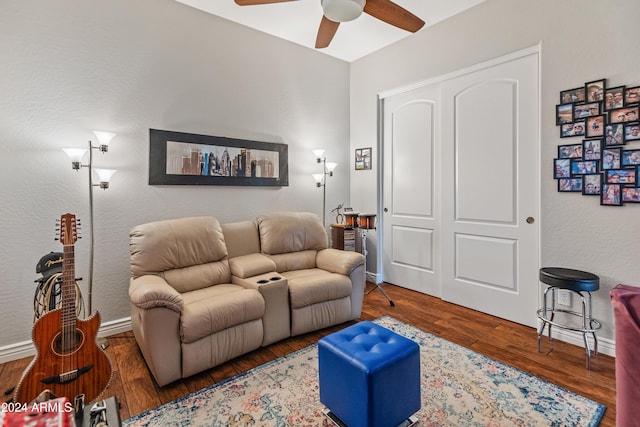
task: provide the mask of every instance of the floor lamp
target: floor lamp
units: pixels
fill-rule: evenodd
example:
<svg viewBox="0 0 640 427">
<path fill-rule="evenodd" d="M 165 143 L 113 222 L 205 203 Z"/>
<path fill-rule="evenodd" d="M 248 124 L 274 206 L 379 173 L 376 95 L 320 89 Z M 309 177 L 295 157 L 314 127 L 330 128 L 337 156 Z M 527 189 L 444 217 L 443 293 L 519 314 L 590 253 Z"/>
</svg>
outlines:
<svg viewBox="0 0 640 427">
<path fill-rule="evenodd" d="M 100 131 L 93 131 L 99 141 L 99 145 L 95 146 L 89 141 L 89 149 L 80 149 L 72 148 L 63 150 L 70 158 L 72 162 L 72 169 L 78 171 L 82 168 L 88 168 L 89 195 L 89 210 L 90 220 L 89 235 L 90 243 L 89 266 L 88 291 L 88 316 L 92 314 L 93 273 L 94 259 L 94 236 L 93 201 L 93 187 L 99 187 L 104 190 L 109 188 L 109 183 L 111 178 L 116 171 L 112 169 L 103 169 L 93 168 L 93 150 L 99 150 L 103 153 L 108 152 L 109 143 L 116 134 Z M 89 154 L 89 160 L 88 164 L 82 164 L 82 160 L 88 150 Z M 93 175 L 94 170 L 98 176 L 99 183 L 94 184 Z"/>
<path fill-rule="evenodd" d="M 317 163 L 323 163 L 323 173 L 319 174 L 312 174 L 317 187 L 323 187 L 323 197 L 322 220 L 323 226 L 327 227 L 326 226 L 325 218 L 326 214 L 326 176 L 333 176 L 334 171 L 337 166 L 337 163 L 327 162 L 324 156 L 324 149 L 317 149 L 312 151 L 316 158 Z"/>
</svg>

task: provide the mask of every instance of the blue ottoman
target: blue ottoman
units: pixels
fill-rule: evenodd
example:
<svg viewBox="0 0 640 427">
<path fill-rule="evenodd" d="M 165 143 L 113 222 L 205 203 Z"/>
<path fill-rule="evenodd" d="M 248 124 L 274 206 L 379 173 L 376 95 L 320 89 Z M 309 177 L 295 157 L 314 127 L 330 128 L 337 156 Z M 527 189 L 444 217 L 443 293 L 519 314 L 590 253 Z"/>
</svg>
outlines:
<svg viewBox="0 0 640 427">
<path fill-rule="evenodd" d="M 364 321 L 322 338 L 318 343 L 320 400 L 330 411 L 349 427 L 389 427 L 398 426 L 420 409 L 420 357 L 418 344 L 387 329 L 371 322 Z"/>
</svg>

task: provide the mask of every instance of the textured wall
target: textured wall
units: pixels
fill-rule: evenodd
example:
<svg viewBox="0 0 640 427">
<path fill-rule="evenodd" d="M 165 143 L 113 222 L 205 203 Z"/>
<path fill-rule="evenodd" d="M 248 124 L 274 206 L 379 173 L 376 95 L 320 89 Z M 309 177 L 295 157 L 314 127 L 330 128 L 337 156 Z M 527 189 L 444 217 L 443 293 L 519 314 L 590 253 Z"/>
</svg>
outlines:
<svg viewBox="0 0 640 427">
<path fill-rule="evenodd" d="M 610 2 L 569 0 L 560 2 L 553 0 L 489 0 L 446 21 L 437 24 L 383 50 L 353 63 L 351 69 L 351 133 L 352 149 L 371 145 L 376 139 L 376 95 L 380 93 L 439 76 L 541 43 L 541 216 L 540 265 L 569 267 L 590 271 L 601 276 L 601 289 L 594 297 L 594 316 L 603 322 L 602 336 L 613 340 L 613 317 L 609 297 L 609 290 L 619 282 L 640 285 L 640 242 L 635 231 L 640 213 L 640 205 L 629 204 L 623 207 L 600 207 L 598 198 L 557 192 L 557 184 L 552 175 L 552 160 L 557 154 L 557 146 L 568 141 L 581 142 L 581 138 L 561 139 L 555 123 L 555 106 L 559 101 L 559 92 L 601 78 L 607 78 L 609 87 L 621 85 L 640 86 L 640 58 L 637 54 L 640 43 L 637 20 L 640 15 L 640 3 L 635 0 L 617 0 Z M 376 212 L 376 192 L 371 183 L 378 179 L 376 169 L 379 158 L 377 149 L 374 153 L 374 165 L 371 171 L 353 173 L 351 179 L 352 205 L 362 210 Z M 370 265 L 373 270 L 375 258 L 370 258 Z M 640 148 L 640 143 L 635 143 L 632 148 Z"/>
<path fill-rule="evenodd" d="M 322 215 L 322 196 L 309 175 L 319 170 L 310 149 L 324 147 L 330 160 L 340 163 L 327 191 L 327 210 L 349 198 L 349 87 L 348 64 L 294 44 L 225 21 L 170 0 L 104 1 L 61 0 L 53 1 L 0 2 L 0 148 L 0 234 L 5 250 L 0 262 L 0 348 L 30 339 L 36 261 L 45 253 L 63 249 L 54 239 L 54 223 L 64 212 L 74 213 L 88 225 L 88 187 L 87 169 L 75 173 L 61 147 L 86 147 L 94 128 L 117 133 L 108 153 L 94 155 L 94 166 L 119 169 L 108 191 L 94 190 L 96 253 L 93 308 L 100 310 L 104 322 L 128 317 L 128 231 L 131 226 L 147 221 L 193 215 L 214 215 L 223 222 L 251 219 L 261 212 L 280 210 L 306 210 Z M 278 188 L 234 187 L 157 187 L 148 185 L 148 128 L 284 143 L 289 145 L 289 187 Z M 76 275 L 87 278 L 88 238 L 76 244 Z"/>
</svg>

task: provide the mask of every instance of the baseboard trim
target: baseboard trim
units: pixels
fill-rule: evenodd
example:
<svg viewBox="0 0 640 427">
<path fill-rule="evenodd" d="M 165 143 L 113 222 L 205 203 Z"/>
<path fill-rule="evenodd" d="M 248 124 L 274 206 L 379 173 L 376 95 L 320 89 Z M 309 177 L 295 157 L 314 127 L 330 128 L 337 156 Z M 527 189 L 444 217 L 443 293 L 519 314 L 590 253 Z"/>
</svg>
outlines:
<svg viewBox="0 0 640 427">
<path fill-rule="evenodd" d="M 6 346 L 0 347 L 0 363 L 4 363 L 19 359 L 26 357 L 34 356 L 36 354 L 34 343 L 30 340 L 8 345 Z M 132 330 L 131 329 L 131 317 L 120 319 L 103 323 L 98 332 L 98 337 L 105 337 Z"/>
</svg>

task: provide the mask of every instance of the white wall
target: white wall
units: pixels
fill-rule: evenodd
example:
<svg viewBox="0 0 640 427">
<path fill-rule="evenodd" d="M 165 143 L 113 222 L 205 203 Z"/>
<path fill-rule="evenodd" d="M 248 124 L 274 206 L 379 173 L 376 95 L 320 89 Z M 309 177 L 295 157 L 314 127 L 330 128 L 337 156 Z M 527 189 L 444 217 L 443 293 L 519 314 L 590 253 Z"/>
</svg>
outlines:
<svg viewBox="0 0 640 427">
<path fill-rule="evenodd" d="M 27 0 L 0 2 L 0 181 L 0 234 L 4 249 L 0 264 L 0 348 L 30 340 L 36 261 L 47 252 L 63 250 L 60 243 L 54 241 L 54 223 L 64 212 L 74 213 L 88 225 L 88 181 L 86 168 L 75 173 L 61 147 L 86 147 L 94 128 L 117 133 L 108 153 L 94 155 L 94 166 L 118 169 L 109 190 L 94 190 L 96 254 L 93 305 L 107 322 L 129 316 L 128 297 L 129 260 L 128 229 L 141 222 L 192 215 L 214 215 L 224 222 L 254 218 L 259 213 L 278 210 L 306 210 L 322 215 L 322 194 L 309 174 L 320 171 L 310 149 L 326 148 L 329 160 L 340 163 L 327 191 L 327 211 L 342 202 L 349 203 L 349 64 L 212 16 L 170 0 L 48 1 Z M 148 186 L 148 128 L 284 143 L 289 145 L 289 184 L 288 188 Z M 88 238 L 76 244 L 76 275 L 87 278 Z"/>
<path fill-rule="evenodd" d="M 609 289 L 622 282 L 640 286 L 640 240 L 636 231 L 640 212 L 640 206 L 629 204 L 623 207 L 600 207 L 598 198 L 557 192 L 556 182 L 552 175 L 552 159 L 556 156 L 557 146 L 580 138 L 560 139 L 555 122 L 555 106 L 559 101 L 559 91 L 580 86 L 589 81 L 607 77 L 609 87 L 621 85 L 640 86 L 640 69 L 638 17 L 640 13 L 640 3 L 635 0 L 616 0 L 612 1 L 582 0 L 488 0 L 474 8 L 422 31 L 411 37 L 353 63 L 351 69 L 351 150 L 359 147 L 376 145 L 376 97 L 378 93 L 435 77 L 541 43 L 541 147 L 541 266 L 561 266 L 590 271 L 600 276 L 601 286 L 594 299 L 594 316 L 604 322 L 600 337 L 614 339 L 613 316 L 609 298 Z M 373 170 L 353 172 L 351 180 L 351 204 L 361 210 L 376 211 L 376 190 L 378 151 L 374 150 Z M 370 256 L 370 268 L 375 269 Z"/>
</svg>

